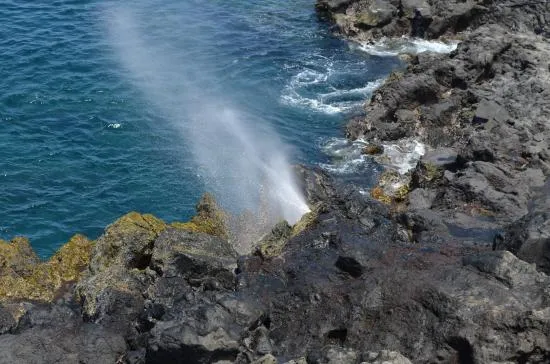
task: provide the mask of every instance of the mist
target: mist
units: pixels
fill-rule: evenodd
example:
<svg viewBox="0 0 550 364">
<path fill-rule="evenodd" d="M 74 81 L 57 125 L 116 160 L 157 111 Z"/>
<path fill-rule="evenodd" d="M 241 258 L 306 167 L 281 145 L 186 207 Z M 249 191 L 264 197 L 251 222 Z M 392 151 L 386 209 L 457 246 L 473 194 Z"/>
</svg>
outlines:
<svg viewBox="0 0 550 364">
<path fill-rule="evenodd" d="M 262 218 L 250 223 L 261 224 L 260 230 L 267 230 L 283 218 L 293 225 L 309 209 L 295 178 L 288 156 L 290 151 L 277 134 L 267 123 L 234 104 L 229 95 L 231 90 L 221 90 L 210 70 L 209 65 L 197 58 L 193 46 L 201 37 L 191 21 L 150 25 L 143 23 L 143 16 L 133 5 L 132 9 L 124 6 L 110 6 L 104 10 L 107 39 L 121 65 L 128 71 L 128 77 L 160 113 L 159 122 L 168 122 L 175 126 L 181 136 L 181 141 L 190 147 L 198 173 L 206 191 L 211 191 L 225 209 L 238 213 L 249 212 Z M 179 38 L 177 44 L 186 48 L 180 50 L 169 39 L 175 35 Z"/>
</svg>

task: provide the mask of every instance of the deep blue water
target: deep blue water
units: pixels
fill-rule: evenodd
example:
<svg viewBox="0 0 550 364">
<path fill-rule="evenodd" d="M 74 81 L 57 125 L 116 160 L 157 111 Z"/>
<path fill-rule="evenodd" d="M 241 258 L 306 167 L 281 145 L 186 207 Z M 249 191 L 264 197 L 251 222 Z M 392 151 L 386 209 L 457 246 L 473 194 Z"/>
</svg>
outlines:
<svg viewBox="0 0 550 364">
<path fill-rule="evenodd" d="M 361 105 L 378 81 L 400 64 L 396 58 L 371 56 L 332 36 L 327 25 L 319 20 L 314 11 L 314 0 L 264 0 L 252 1 L 230 0 L 154 0 L 127 2 L 68 0 L 3 0 L 0 5 L 0 155 L 0 238 L 8 239 L 16 235 L 28 236 L 39 255 L 48 256 L 77 232 L 96 238 L 108 223 L 130 210 L 152 213 L 166 220 L 185 220 L 192 215 L 196 201 L 207 188 L 196 169 L 184 138 L 174 125 L 141 88 L 137 87 L 114 44 L 110 22 L 123 5 L 129 7 L 145 37 L 170 54 L 173 60 L 186 59 L 181 72 L 198 72 L 204 76 L 196 80 L 198 86 L 210 89 L 276 130 L 283 141 L 292 147 L 291 161 L 315 164 L 330 162 L 320 147 L 332 138 L 342 137 L 345 118 L 361 110 Z M 167 93 L 179 86 L 173 82 L 165 88 Z"/>
</svg>

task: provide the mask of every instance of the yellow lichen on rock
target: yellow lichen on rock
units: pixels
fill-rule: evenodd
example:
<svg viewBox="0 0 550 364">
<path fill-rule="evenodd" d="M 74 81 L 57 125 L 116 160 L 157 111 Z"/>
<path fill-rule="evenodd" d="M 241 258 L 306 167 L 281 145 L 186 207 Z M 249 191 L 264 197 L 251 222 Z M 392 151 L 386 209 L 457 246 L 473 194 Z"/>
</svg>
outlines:
<svg viewBox="0 0 550 364">
<path fill-rule="evenodd" d="M 391 197 L 385 194 L 383 189 L 379 186 L 377 186 L 372 189 L 371 190 L 371 196 L 376 200 L 381 202 L 385 204 L 391 204 L 392 200 Z"/>
<path fill-rule="evenodd" d="M 192 232 L 200 232 L 226 239 L 229 237 L 227 226 L 228 217 L 227 213 L 220 208 L 212 195 L 206 192 L 196 206 L 197 214 L 188 222 L 175 222 L 171 224 L 172 227 Z"/>
<path fill-rule="evenodd" d="M 319 214 L 319 210 L 322 208 L 320 204 L 314 207 L 313 207 L 311 211 L 304 214 L 300 220 L 292 227 L 291 238 L 299 234 L 316 223 Z"/>
<path fill-rule="evenodd" d="M 443 170 L 432 164 L 427 162 L 422 164 L 422 168 L 423 167 L 425 172 L 423 176 L 424 179 L 429 182 L 433 181 L 440 178 L 443 174 Z"/>
<path fill-rule="evenodd" d="M 8 242 L 0 240 L 0 275 L 13 274 L 22 274 L 29 273 L 32 269 L 33 266 L 39 262 L 39 258 L 32 249 L 28 239 L 21 237 L 17 237 Z"/>
<path fill-rule="evenodd" d="M 24 266 L 14 269 L 3 270 L 0 279 L 0 301 L 10 300 L 35 300 L 48 302 L 52 301 L 61 287 L 67 283 L 78 280 L 82 272 L 89 263 L 93 243 L 82 235 L 76 235 L 46 262 L 39 262 L 26 239 L 17 238 L 10 243 L 0 242 L 0 260 L 6 268 L 13 262 L 28 262 Z"/>
<path fill-rule="evenodd" d="M 390 205 L 393 203 L 398 203 L 406 200 L 410 190 L 410 177 L 406 175 L 401 175 L 397 172 L 392 170 L 385 170 L 380 176 L 377 185 L 373 188 L 372 188 L 370 193 L 373 198 L 385 204 Z"/>
<path fill-rule="evenodd" d="M 106 228 L 105 232 L 97 241 L 90 264 L 90 268 L 95 272 L 104 270 L 113 265 L 120 265 L 128 267 L 138 267 L 144 264 L 140 259 L 151 255 L 154 241 L 167 226 L 163 221 L 150 214 L 140 214 L 136 212 L 130 212 L 117 220 Z"/>
<path fill-rule="evenodd" d="M 47 271 L 51 273 L 52 277 L 55 276 L 61 281 L 76 281 L 80 276 L 84 268 L 86 268 L 89 262 L 93 244 L 85 236 L 77 234 L 70 239 L 70 241 L 60 248 L 56 254 L 50 258 L 48 262 L 44 265 Z"/>
<path fill-rule="evenodd" d="M 260 256 L 264 258 L 271 258 L 280 255 L 283 249 L 287 242 L 291 238 L 292 229 L 286 221 L 282 221 L 275 225 L 270 233 L 266 234 L 260 242 L 257 248 L 257 251 Z"/>
</svg>

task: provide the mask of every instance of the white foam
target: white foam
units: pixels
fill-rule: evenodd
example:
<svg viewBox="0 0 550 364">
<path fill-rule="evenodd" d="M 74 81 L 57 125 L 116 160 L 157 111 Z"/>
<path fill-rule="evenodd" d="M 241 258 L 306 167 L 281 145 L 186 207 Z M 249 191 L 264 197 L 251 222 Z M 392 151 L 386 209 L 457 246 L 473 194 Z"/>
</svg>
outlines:
<svg viewBox="0 0 550 364">
<path fill-rule="evenodd" d="M 364 97 L 369 95 L 376 89 L 382 85 L 384 81 L 383 79 L 379 79 L 369 83 L 363 87 L 353 89 L 345 90 L 347 89 L 340 90 L 336 90 L 331 92 L 320 94 L 320 99 L 324 102 L 330 102 L 334 100 L 339 101 L 337 100 L 353 97 Z"/>
<path fill-rule="evenodd" d="M 333 158 L 330 163 L 319 164 L 322 168 L 332 173 L 343 175 L 358 172 L 360 168 L 368 163 L 371 157 L 362 154 L 362 149 L 369 143 L 363 139 L 359 139 L 353 142 L 343 138 L 331 138 L 320 146 L 323 152 Z M 373 157 L 376 161 L 390 168 L 394 169 L 401 174 L 405 174 L 409 171 L 415 168 L 417 163 L 426 151 L 426 146 L 415 139 L 404 139 L 394 143 L 389 143 L 383 144 L 384 148 L 384 155 Z"/>
<path fill-rule="evenodd" d="M 303 94 L 307 93 L 306 87 L 310 85 L 319 84 L 327 81 L 329 75 L 311 72 L 301 72 L 292 79 L 284 90 L 281 96 L 281 102 L 287 105 L 305 108 L 318 112 L 329 114 L 335 114 L 347 112 L 361 107 L 364 103 L 364 99 L 368 97 L 371 93 L 383 83 L 383 79 L 376 80 L 368 83 L 362 87 L 350 89 L 336 89 L 332 87 L 332 91 L 325 93 L 317 93 L 312 96 L 304 96 Z"/>
<path fill-rule="evenodd" d="M 364 142 L 360 140 L 352 142 L 344 138 L 331 138 L 322 144 L 321 148 L 323 152 L 332 158 L 331 163 L 320 164 L 321 168 L 335 174 L 342 175 L 351 174 L 356 172 L 368 162 L 367 156 L 363 155 L 361 152 Z"/>
<path fill-rule="evenodd" d="M 107 125 L 108 128 L 117 129 L 121 128 L 123 126 L 119 123 L 111 123 Z"/>
<path fill-rule="evenodd" d="M 300 95 L 295 91 L 291 91 L 287 94 L 283 94 L 281 97 L 282 102 L 287 105 L 301 107 L 328 114 L 335 114 L 343 112 L 350 108 L 350 105 L 334 105 L 326 104 L 321 101 L 317 99 L 310 98 L 304 97 Z"/>
<path fill-rule="evenodd" d="M 328 77 L 328 74 L 309 69 L 307 69 L 302 71 L 292 78 L 290 82 L 291 86 L 301 86 L 317 84 L 323 82 L 327 81 Z"/>
<path fill-rule="evenodd" d="M 415 168 L 417 163 L 426 151 L 426 146 L 415 139 L 403 139 L 395 143 L 383 144 L 384 148 L 384 155 L 387 159 L 386 164 L 396 169 L 400 174 L 404 174 Z"/>
<path fill-rule="evenodd" d="M 460 42 L 456 41 L 450 41 L 448 42 L 405 37 L 399 38 L 383 38 L 373 43 L 367 43 L 351 44 L 350 47 L 355 47 L 363 51 L 372 55 L 383 56 L 397 56 L 401 54 L 417 54 L 425 52 L 447 54 L 455 50 Z"/>
</svg>

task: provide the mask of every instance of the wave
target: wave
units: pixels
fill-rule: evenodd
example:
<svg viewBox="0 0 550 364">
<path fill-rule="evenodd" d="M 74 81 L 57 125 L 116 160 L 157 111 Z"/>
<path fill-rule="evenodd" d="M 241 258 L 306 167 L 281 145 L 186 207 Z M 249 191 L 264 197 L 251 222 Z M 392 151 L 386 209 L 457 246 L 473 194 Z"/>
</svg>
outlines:
<svg viewBox="0 0 550 364">
<path fill-rule="evenodd" d="M 330 138 L 321 144 L 321 150 L 332 159 L 330 163 L 321 163 L 320 167 L 331 173 L 339 175 L 347 175 L 357 173 L 371 164 L 373 160 L 382 165 L 395 170 L 401 174 L 405 174 L 416 167 L 417 163 L 426 151 L 426 146 L 422 143 L 412 138 L 404 139 L 394 143 L 389 143 L 383 144 L 384 150 L 383 155 L 371 157 L 363 154 L 362 150 L 369 142 L 361 138 L 352 142 L 344 138 Z"/>
<path fill-rule="evenodd" d="M 321 144 L 321 150 L 332 159 L 330 163 L 321 163 L 320 167 L 329 172 L 338 175 L 347 175 L 357 173 L 365 166 L 367 165 L 369 161 L 367 156 L 362 154 L 361 151 L 365 143 L 361 140 L 354 141 L 352 142 L 344 138 L 333 137 L 325 141 Z"/>
<path fill-rule="evenodd" d="M 284 90 L 281 96 L 281 102 L 287 105 L 309 109 L 313 111 L 328 114 L 335 114 L 349 112 L 361 108 L 366 98 L 377 88 L 383 83 L 383 79 L 379 79 L 368 83 L 360 87 L 348 89 L 338 89 L 326 83 L 330 75 L 310 70 L 300 72 L 294 76 Z M 318 85 L 322 88 L 329 89 L 329 92 L 325 92 L 314 90 L 312 85 Z"/>
<path fill-rule="evenodd" d="M 448 41 L 448 42 L 405 37 L 399 38 L 383 38 L 373 43 L 351 43 L 350 47 L 358 49 L 372 55 L 386 57 L 394 57 L 403 54 L 417 54 L 427 52 L 445 54 L 450 53 L 458 47 L 459 41 Z"/>
</svg>

